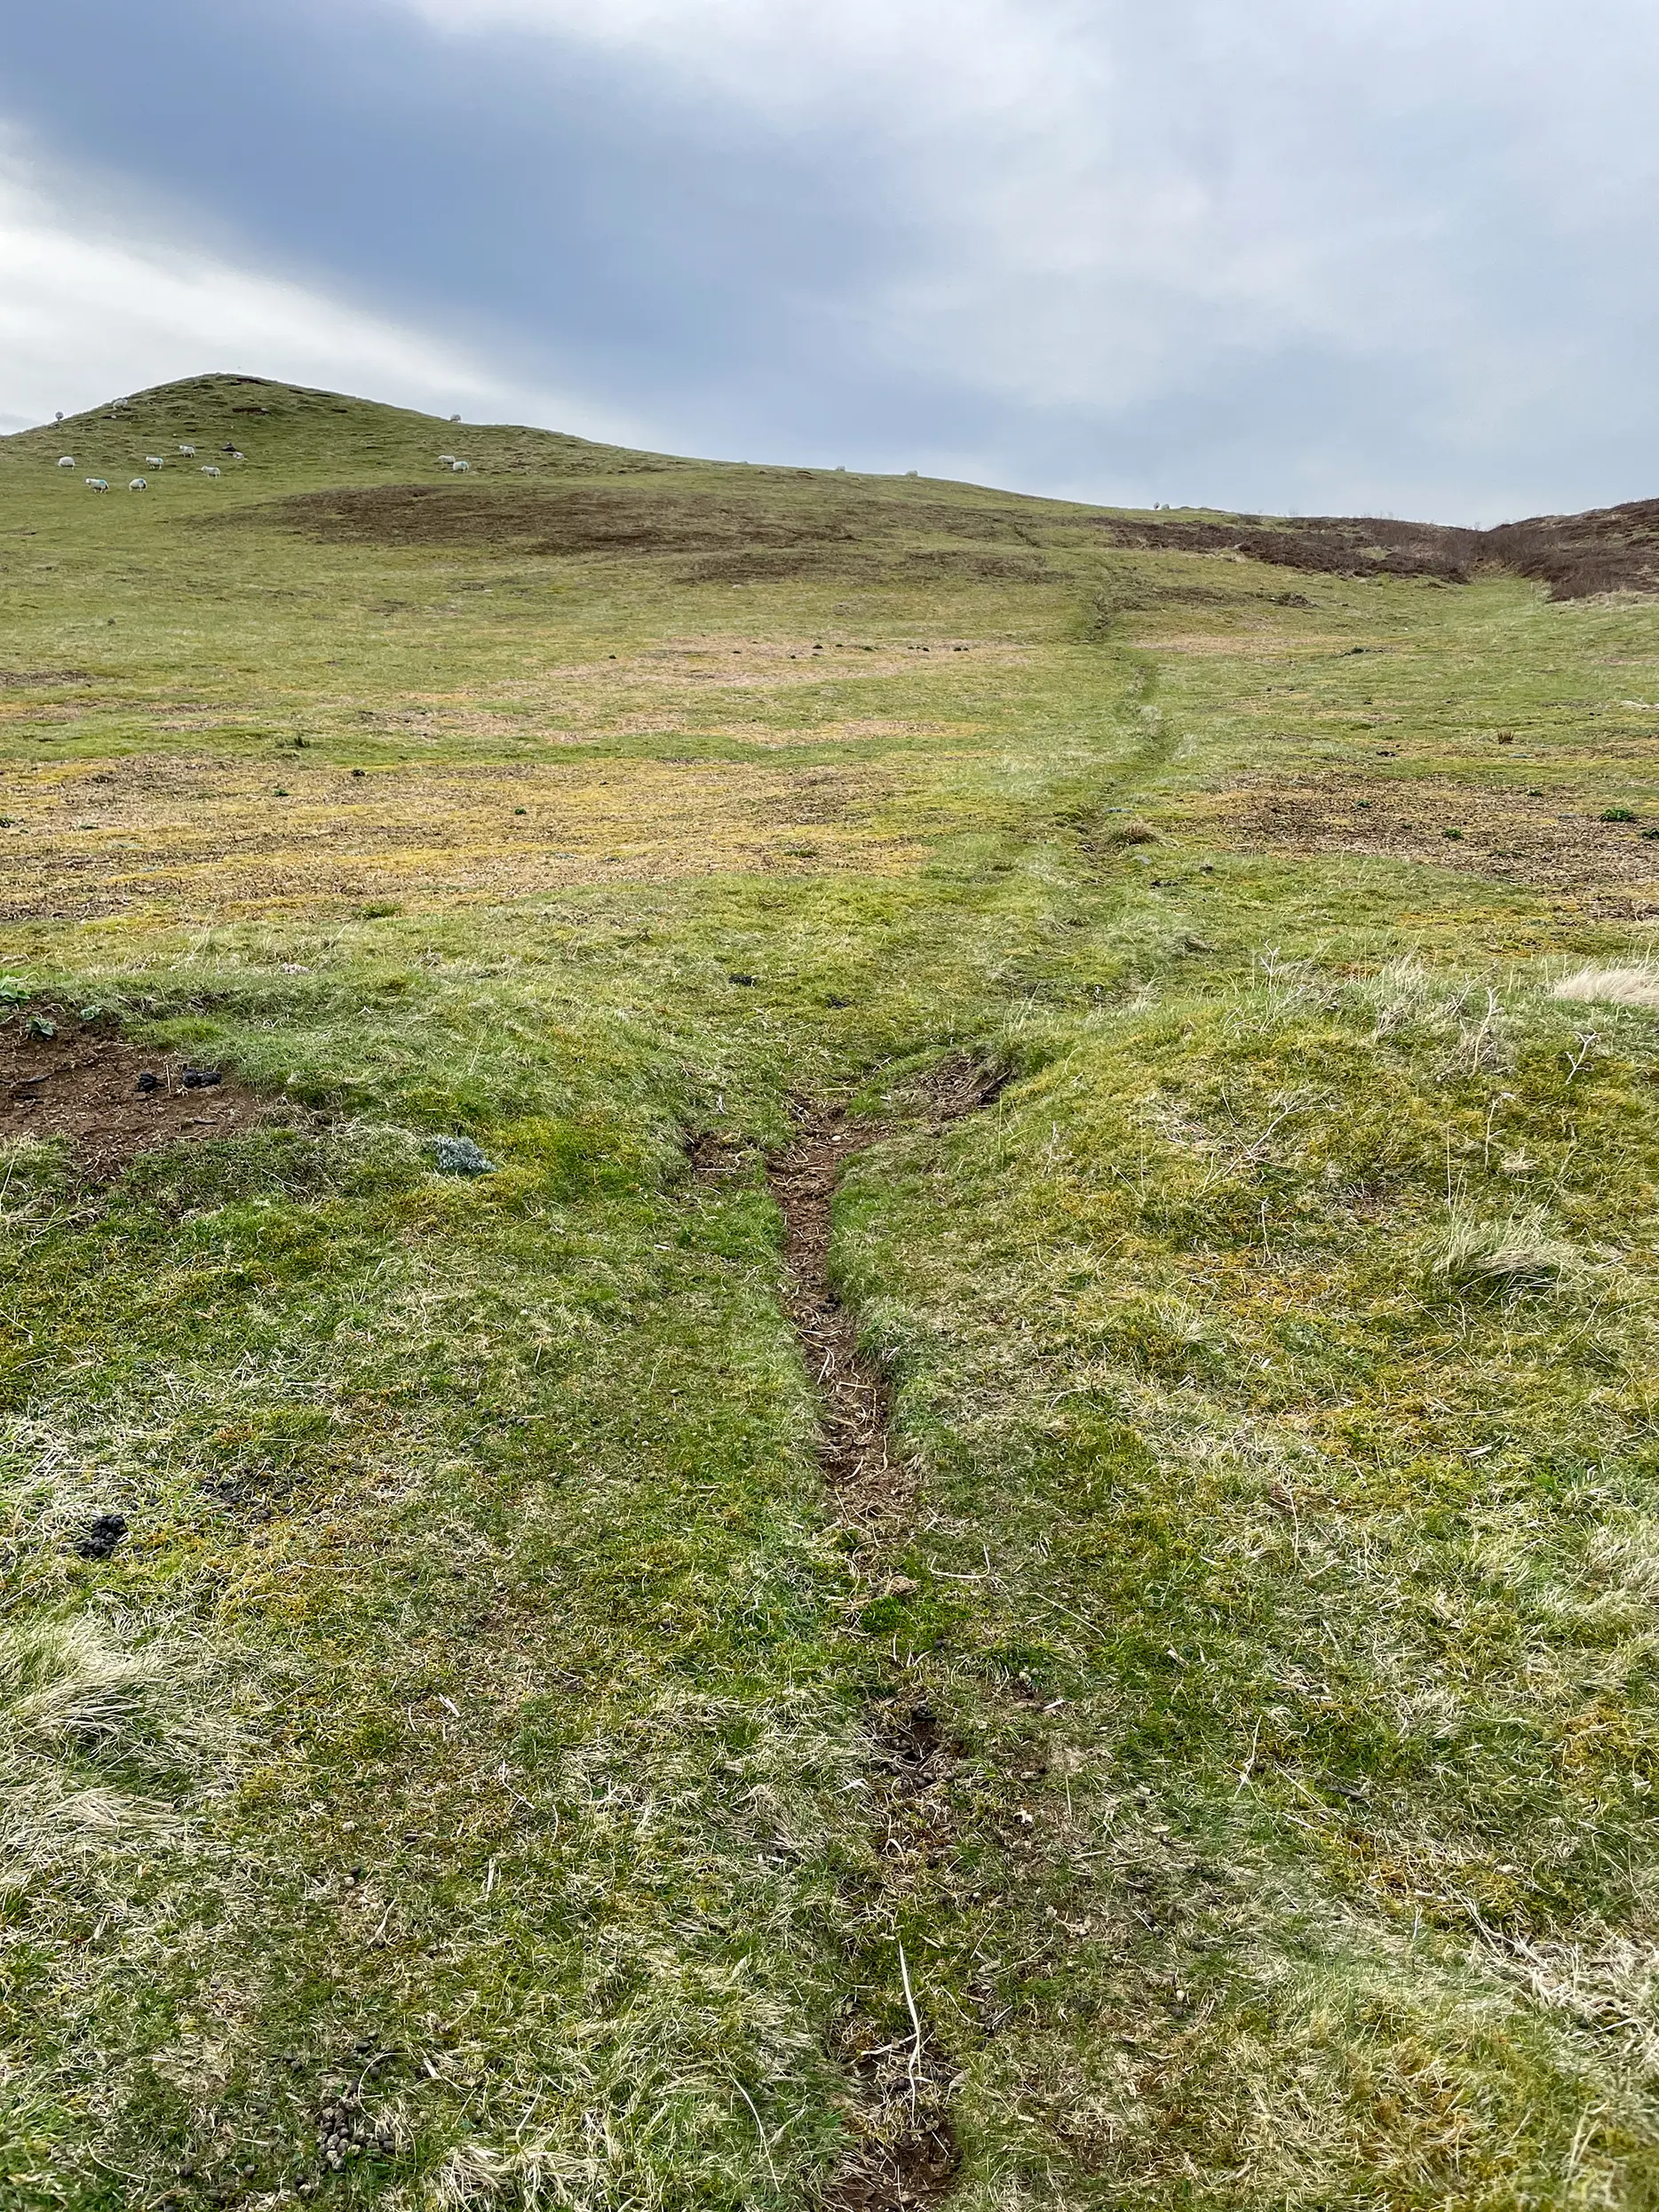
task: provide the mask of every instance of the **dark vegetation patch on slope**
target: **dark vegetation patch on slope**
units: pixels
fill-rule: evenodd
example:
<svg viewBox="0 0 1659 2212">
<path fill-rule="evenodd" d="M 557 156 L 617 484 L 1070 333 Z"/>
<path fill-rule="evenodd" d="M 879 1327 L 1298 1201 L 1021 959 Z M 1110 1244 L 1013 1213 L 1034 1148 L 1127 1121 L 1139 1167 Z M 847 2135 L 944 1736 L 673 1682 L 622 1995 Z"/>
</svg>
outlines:
<svg viewBox="0 0 1659 2212">
<path fill-rule="evenodd" d="M 687 581 L 772 579 L 826 568 L 825 547 L 877 546 L 935 536 L 1041 551 L 1076 545 L 1080 533 L 1122 549 L 1230 555 L 1306 573 L 1428 577 L 1465 584 L 1480 569 L 1505 569 L 1545 584 L 1558 601 L 1619 589 L 1659 589 L 1659 500 L 1576 516 L 1536 519 L 1483 530 L 1376 518 L 1089 514 L 980 498 L 883 497 L 845 491 L 808 472 L 793 472 L 784 494 L 769 475 L 723 486 L 588 486 L 562 489 L 409 483 L 306 491 L 236 515 L 234 521 L 274 521 L 335 544 L 469 547 L 510 542 L 542 554 L 616 553 L 706 554 L 716 562 Z M 1035 557 L 971 555 L 937 547 L 908 549 L 904 559 L 988 579 L 1049 581 L 1052 571 Z"/>
<path fill-rule="evenodd" d="M 1240 554 L 1269 564 L 1310 571 L 1353 575 L 1434 576 L 1448 581 L 1466 582 L 1480 554 L 1482 534 L 1475 530 L 1371 518 L 1312 518 L 1286 520 L 1261 517 L 1173 519 L 1101 515 L 1091 519 L 1091 527 L 1114 545 L 1149 550 Z"/>
<path fill-rule="evenodd" d="M 1575 515 L 1534 518 L 1483 530 L 1369 518 L 1171 517 L 1096 516 L 1090 525 L 1115 545 L 1147 550 L 1237 554 L 1266 563 L 1313 572 L 1433 577 L 1451 583 L 1465 583 L 1480 569 L 1504 569 L 1547 585 L 1552 599 L 1563 601 L 1614 591 L 1659 589 L 1659 500 L 1646 500 Z"/>
<path fill-rule="evenodd" d="M 869 585 L 907 581 L 942 585 L 956 581 L 1040 585 L 1066 580 L 1066 572 L 1036 553 L 996 552 L 966 546 L 897 548 L 885 555 L 850 544 L 844 546 L 790 545 L 778 547 L 743 546 L 689 560 L 678 572 L 679 580 L 687 583 L 768 583 L 810 579 L 857 581 Z"/>
<path fill-rule="evenodd" d="M 1659 590 L 1659 500 L 1649 499 L 1573 515 L 1541 517 L 1497 527 L 1483 535 L 1490 556 L 1523 576 L 1546 583 L 1555 600 L 1578 599 L 1615 590 Z"/>
<path fill-rule="evenodd" d="M 1053 537 L 1053 528 L 989 505 L 847 497 L 820 487 L 813 497 L 781 497 L 768 487 L 589 487 L 563 490 L 408 484 L 309 491 L 242 513 L 239 521 L 278 522 L 334 543 L 467 547 L 511 540 L 544 553 L 607 552 L 713 553 L 736 548 L 852 543 L 933 535 L 1038 546 Z"/>
</svg>

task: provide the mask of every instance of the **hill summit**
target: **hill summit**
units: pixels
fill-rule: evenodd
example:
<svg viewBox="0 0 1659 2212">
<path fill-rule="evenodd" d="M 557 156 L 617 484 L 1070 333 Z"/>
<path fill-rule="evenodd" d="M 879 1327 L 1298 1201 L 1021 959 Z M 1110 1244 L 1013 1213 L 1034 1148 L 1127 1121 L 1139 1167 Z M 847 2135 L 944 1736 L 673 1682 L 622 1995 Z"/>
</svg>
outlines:
<svg viewBox="0 0 1659 2212">
<path fill-rule="evenodd" d="M 1309 574 L 1420 576 L 1459 583 L 1488 568 L 1542 581 L 1557 600 L 1659 588 L 1659 500 L 1642 500 L 1574 515 L 1536 517 L 1482 530 L 1369 517 L 1279 517 L 1210 510 L 1126 510 L 930 480 L 798 466 L 710 462 L 598 443 L 553 431 L 514 426 L 464 425 L 366 399 L 227 371 L 166 383 L 0 441 L 0 454 L 34 461 L 72 445 L 89 473 L 117 477 L 156 450 L 171 458 L 180 442 L 239 450 L 240 495 L 398 489 L 401 497 L 316 504 L 310 514 L 319 528 L 431 542 L 544 537 L 570 544 L 714 553 L 742 539 L 771 548 L 929 533 L 996 545 L 1115 546 L 1136 550 L 1237 555 Z M 564 521 L 500 503 L 499 488 L 646 476 L 679 481 L 634 493 L 602 520 L 599 506 L 567 505 Z M 683 494 L 691 479 L 735 501 L 721 527 L 688 519 Z M 464 444 L 467 483 L 441 504 L 417 507 L 417 488 L 461 474 L 438 455 Z"/>
</svg>

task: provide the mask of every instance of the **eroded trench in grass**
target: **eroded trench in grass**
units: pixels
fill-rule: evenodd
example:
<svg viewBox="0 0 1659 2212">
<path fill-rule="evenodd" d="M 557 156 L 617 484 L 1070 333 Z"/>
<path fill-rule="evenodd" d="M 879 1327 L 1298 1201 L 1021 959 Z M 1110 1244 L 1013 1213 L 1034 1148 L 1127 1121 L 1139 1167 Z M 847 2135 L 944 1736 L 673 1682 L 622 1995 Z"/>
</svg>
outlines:
<svg viewBox="0 0 1659 2212">
<path fill-rule="evenodd" d="M 893 1446 L 890 1385 L 879 1364 L 860 1347 L 857 1319 L 839 1298 L 830 1263 L 833 1199 L 845 1166 L 891 1133 L 883 1124 L 832 1106 L 798 1100 L 790 1140 L 766 1161 L 767 1182 L 783 1221 L 783 1301 L 812 1380 L 817 1409 L 815 1452 L 829 1504 L 850 1543 L 855 1581 L 866 1588 L 893 1587 L 893 1558 L 909 1532 L 917 1471 Z M 917 2003 L 901 1937 L 891 1937 L 910 2031 L 894 2041 L 853 2001 L 844 2007 L 832 2032 L 833 2051 L 849 2082 L 857 2140 L 822 2200 L 827 2212 L 901 2212 L 945 2201 L 963 2161 L 949 2108 L 956 2072 L 950 2056 Z M 892 1918 L 924 1869 L 949 1853 L 952 1839 L 948 1793 L 952 1752 L 925 1693 L 908 1679 L 894 1650 L 892 1683 L 871 1699 L 865 1731 L 869 1747 L 867 1801 L 885 1882 L 884 1918 Z M 934 1127 L 991 1105 L 1009 1078 L 964 1054 L 952 1054 L 933 1070 L 921 1094 L 928 1123 Z M 703 1155 L 701 1165 L 718 1173 L 718 1155 Z"/>
</svg>

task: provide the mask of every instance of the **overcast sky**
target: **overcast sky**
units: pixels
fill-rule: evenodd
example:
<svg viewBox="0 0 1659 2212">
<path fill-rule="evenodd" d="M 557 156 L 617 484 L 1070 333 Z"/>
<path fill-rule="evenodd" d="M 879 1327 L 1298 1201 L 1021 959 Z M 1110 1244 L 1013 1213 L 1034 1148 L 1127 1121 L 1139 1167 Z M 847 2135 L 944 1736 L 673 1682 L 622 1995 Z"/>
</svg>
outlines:
<svg viewBox="0 0 1659 2212">
<path fill-rule="evenodd" d="M 1082 497 L 1482 521 L 1659 494 L 1659 10 L 1651 0 L 0 0 L 0 430 L 179 375 L 230 366 L 487 419 L 520 419 L 678 451 L 944 474 Z"/>
</svg>

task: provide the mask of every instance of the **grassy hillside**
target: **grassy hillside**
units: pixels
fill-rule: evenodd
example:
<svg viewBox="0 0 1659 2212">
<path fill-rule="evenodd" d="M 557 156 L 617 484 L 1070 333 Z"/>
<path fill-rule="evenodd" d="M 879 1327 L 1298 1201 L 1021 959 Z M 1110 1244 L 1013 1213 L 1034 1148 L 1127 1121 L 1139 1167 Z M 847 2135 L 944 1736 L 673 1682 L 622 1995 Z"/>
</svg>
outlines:
<svg viewBox="0 0 1659 2212">
<path fill-rule="evenodd" d="M 20 2207 L 957 2208 L 964 2212 L 1659 2206 L 1655 1188 L 1659 1182 L 1659 615 L 1634 593 L 1571 596 L 1582 546 L 1639 581 L 1641 514 L 1536 526 L 1548 545 L 1389 525 L 1105 513 L 949 484 L 697 463 L 429 418 L 249 378 L 205 378 L 0 443 L 0 1212 L 4 1213 L 0 2195 Z"/>
</svg>

